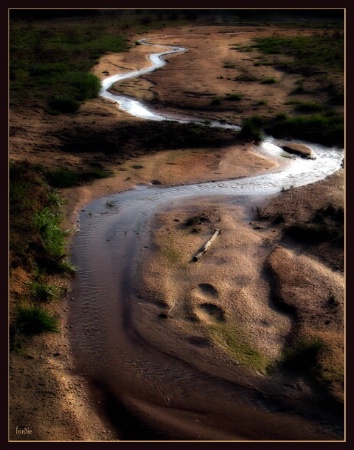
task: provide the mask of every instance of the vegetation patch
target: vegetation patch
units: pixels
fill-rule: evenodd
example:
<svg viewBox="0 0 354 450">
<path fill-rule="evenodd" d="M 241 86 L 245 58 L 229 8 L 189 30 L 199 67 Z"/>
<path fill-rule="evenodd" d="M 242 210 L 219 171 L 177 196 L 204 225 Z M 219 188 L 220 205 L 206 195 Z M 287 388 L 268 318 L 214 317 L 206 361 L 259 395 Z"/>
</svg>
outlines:
<svg viewBox="0 0 354 450">
<path fill-rule="evenodd" d="M 259 61 L 259 64 L 267 64 L 276 65 L 279 70 L 290 73 L 302 74 L 303 78 L 297 81 L 298 86 L 290 95 L 303 95 L 312 96 L 314 100 L 301 101 L 295 100 L 288 103 L 294 105 L 294 116 L 282 119 L 271 119 L 263 131 L 276 137 L 303 139 L 312 142 L 317 142 L 329 146 L 336 145 L 344 147 L 344 117 L 339 108 L 344 106 L 344 93 L 343 82 L 338 80 L 338 74 L 342 74 L 344 70 L 344 39 L 343 32 L 339 30 L 312 33 L 312 36 L 273 36 L 265 38 L 255 38 L 255 43 L 252 47 L 257 49 L 265 55 L 272 55 L 272 61 Z M 266 84 L 273 84 L 278 81 L 274 78 L 266 78 L 260 82 Z M 331 109 L 336 106 L 336 110 Z"/>
<path fill-rule="evenodd" d="M 43 99 L 51 109 L 61 113 L 75 113 L 79 108 L 80 102 L 97 96 L 100 86 L 100 80 L 89 72 L 99 57 L 108 52 L 122 52 L 128 49 L 126 38 L 109 29 L 108 23 L 94 24 L 90 20 L 79 22 L 62 21 L 59 25 L 48 26 L 48 21 L 38 21 L 16 20 L 11 27 L 9 52 L 10 56 L 10 80 L 11 104 L 18 104 L 35 99 Z"/>
<path fill-rule="evenodd" d="M 344 130 L 343 115 L 330 113 L 322 113 L 307 115 L 300 115 L 292 117 L 285 115 L 278 115 L 273 119 L 269 119 L 264 128 L 265 132 L 275 137 L 286 139 L 292 138 L 301 139 L 311 142 L 315 142 L 330 146 L 336 146 L 344 147 Z"/>
<path fill-rule="evenodd" d="M 242 124 L 241 130 L 237 136 L 242 140 L 248 142 L 253 142 L 258 143 L 262 141 L 264 135 L 261 129 L 261 127 L 264 121 L 260 116 L 252 116 L 252 117 L 245 119 Z"/>
<path fill-rule="evenodd" d="M 182 256 L 181 249 L 176 247 L 173 237 L 169 236 L 168 236 L 160 243 L 161 245 L 160 250 L 162 255 L 169 265 L 175 266 L 182 262 Z"/>
<path fill-rule="evenodd" d="M 321 339 L 317 338 L 306 338 L 302 337 L 297 340 L 289 349 L 285 351 L 280 363 L 282 367 L 286 368 L 288 370 L 303 372 L 312 371 L 318 367 L 318 360 L 321 353 L 326 349 L 326 345 Z"/>
<path fill-rule="evenodd" d="M 15 322 L 13 326 L 15 333 L 20 333 L 25 335 L 30 336 L 44 332 L 58 332 L 58 319 L 49 313 L 49 312 L 39 305 L 28 304 L 30 305 L 22 305 L 18 307 L 17 316 Z"/>
<path fill-rule="evenodd" d="M 31 294 L 34 299 L 40 302 L 49 302 L 58 297 L 59 291 L 57 287 L 47 283 L 35 280 L 31 284 Z"/>
<path fill-rule="evenodd" d="M 331 205 L 320 209 L 315 212 L 310 223 L 297 223 L 285 229 L 285 233 L 289 236 L 305 243 L 313 243 L 330 242 L 335 245 L 342 246 L 344 242 L 344 209 L 340 207 L 336 209 Z"/>
<path fill-rule="evenodd" d="M 261 84 L 274 84 L 278 82 L 279 81 L 272 77 L 268 77 L 270 78 L 266 78 L 262 80 L 261 79 Z"/>
<path fill-rule="evenodd" d="M 343 32 L 337 31 L 330 33 L 326 33 L 307 36 L 295 36 L 291 37 L 275 36 L 263 38 L 255 38 L 255 44 L 251 47 L 256 48 L 265 54 L 272 55 L 277 55 L 279 54 L 293 57 L 293 62 L 282 66 L 282 70 L 292 72 L 301 73 L 305 75 L 309 75 L 318 68 L 326 67 L 338 71 L 343 71 L 344 63 L 344 36 Z"/>
<path fill-rule="evenodd" d="M 48 268 L 45 262 L 52 262 L 49 266 L 54 270 L 59 270 L 65 259 L 64 248 L 64 238 L 67 234 L 60 229 L 60 207 L 62 202 L 52 189 L 45 185 L 41 171 L 25 163 L 17 163 L 11 162 L 10 168 L 10 268 L 21 266 L 30 271 L 39 267 Z"/>
<path fill-rule="evenodd" d="M 291 100 L 286 104 L 293 105 L 294 105 L 294 109 L 296 112 L 305 113 L 311 113 L 323 111 L 325 109 L 324 105 L 320 104 L 316 102 L 308 102 L 295 100 Z"/>
<path fill-rule="evenodd" d="M 220 322 L 210 327 L 210 332 L 211 338 L 218 343 L 223 346 L 233 359 L 240 364 L 263 373 L 267 373 L 268 368 L 270 361 L 248 342 L 250 341 L 245 332 L 235 326 L 231 326 L 228 322 Z"/>
<path fill-rule="evenodd" d="M 248 73 L 244 73 L 240 75 L 236 77 L 235 76 L 235 81 L 242 82 L 253 82 L 258 81 L 258 78 L 253 75 L 252 75 Z"/>
<path fill-rule="evenodd" d="M 69 169 L 63 167 L 46 172 L 46 178 L 49 184 L 50 185 L 56 188 L 67 188 L 84 184 L 95 180 L 96 179 L 107 178 L 112 176 L 112 172 L 102 168 L 98 167 L 83 171 L 73 171 Z"/>
<path fill-rule="evenodd" d="M 55 278 L 72 274 L 75 269 L 67 259 L 65 248 L 65 243 L 68 232 L 61 229 L 61 209 L 62 202 L 56 193 L 46 184 L 42 168 L 32 166 L 25 162 L 10 162 L 10 244 L 9 255 L 10 275 L 15 269 L 20 268 L 26 272 L 29 280 L 29 289 L 20 296 L 10 296 L 10 344 L 13 349 L 21 345 L 20 336 L 24 335 L 28 336 L 46 331 L 57 331 L 58 320 L 42 307 L 42 303 L 47 303 L 61 297 L 64 291 L 55 286 Z"/>
<path fill-rule="evenodd" d="M 257 102 L 256 101 L 255 106 L 266 106 L 268 105 L 268 101 L 264 100 L 261 100 Z"/>
<path fill-rule="evenodd" d="M 134 150 L 134 154 L 146 154 L 147 151 L 154 151 L 170 149 L 192 148 L 215 147 L 219 147 L 229 145 L 236 142 L 237 136 L 237 132 L 232 130 L 213 128 L 212 133 L 207 125 L 196 123 L 182 124 L 175 122 L 152 122 L 140 121 L 133 124 L 124 124 L 117 126 L 113 129 L 109 126 L 97 129 L 84 126 L 78 126 L 72 129 L 66 129 L 56 133 L 56 137 L 62 142 L 62 151 L 74 152 L 103 152 L 107 154 L 118 154 L 123 155 L 127 153 L 131 155 L 132 147 Z"/>
</svg>

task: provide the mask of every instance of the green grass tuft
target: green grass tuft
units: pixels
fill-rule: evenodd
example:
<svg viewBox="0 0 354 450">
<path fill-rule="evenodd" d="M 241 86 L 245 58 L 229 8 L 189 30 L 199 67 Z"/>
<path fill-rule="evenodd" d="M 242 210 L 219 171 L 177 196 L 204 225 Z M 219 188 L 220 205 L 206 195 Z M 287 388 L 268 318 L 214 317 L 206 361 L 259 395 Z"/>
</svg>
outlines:
<svg viewBox="0 0 354 450">
<path fill-rule="evenodd" d="M 274 84 L 278 82 L 275 78 L 269 77 L 270 78 L 266 78 L 261 81 L 261 84 Z"/>
<path fill-rule="evenodd" d="M 44 248 L 52 258 L 57 259 L 61 259 L 64 255 L 64 238 L 67 234 L 60 227 L 60 217 L 58 213 L 54 212 L 49 208 L 44 208 L 34 216 L 34 223 L 38 230 L 42 238 L 42 243 Z"/>
<path fill-rule="evenodd" d="M 237 327 L 232 327 L 228 324 L 218 324 L 220 325 L 215 325 L 210 329 L 210 333 L 213 339 L 224 347 L 231 357 L 244 366 L 257 370 L 263 373 L 267 373 L 270 361 L 255 348 L 250 344 L 247 335 Z"/>
<path fill-rule="evenodd" d="M 261 142 L 263 138 L 263 133 L 261 129 L 263 122 L 262 118 L 258 116 L 253 116 L 243 121 L 241 130 L 238 135 L 240 139 L 249 142 L 253 141 L 257 143 Z"/>
<path fill-rule="evenodd" d="M 30 336 L 38 334 L 44 332 L 58 332 L 58 319 L 52 315 L 42 307 L 37 305 L 21 305 L 18 309 L 16 318 L 14 326 L 17 333 L 21 333 Z"/>
<path fill-rule="evenodd" d="M 244 82 L 253 82 L 258 81 L 258 78 L 253 75 L 252 75 L 248 73 L 243 73 L 235 78 L 235 81 Z"/>
<path fill-rule="evenodd" d="M 326 109 L 325 106 L 320 104 L 316 102 L 309 102 L 293 100 L 293 101 L 288 102 L 288 104 L 293 105 L 296 112 L 305 113 L 311 113 L 323 111 Z"/>
<path fill-rule="evenodd" d="M 31 293 L 33 298 L 41 302 L 49 302 L 56 298 L 58 296 L 59 292 L 58 288 L 55 286 L 37 281 L 33 281 L 31 284 Z"/>
</svg>

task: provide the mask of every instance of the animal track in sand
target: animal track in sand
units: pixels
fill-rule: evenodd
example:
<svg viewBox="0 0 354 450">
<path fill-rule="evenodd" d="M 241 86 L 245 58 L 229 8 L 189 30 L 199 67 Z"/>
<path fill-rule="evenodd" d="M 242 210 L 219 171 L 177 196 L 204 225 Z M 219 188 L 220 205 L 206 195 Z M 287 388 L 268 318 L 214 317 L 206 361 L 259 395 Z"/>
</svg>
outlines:
<svg viewBox="0 0 354 450">
<path fill-rule="evenodd" d="M 192 293 L 193 297 L 194 311 L 195 316 L 198 320 L 209 323 L 217 323 L 225 321 L 225 314 L 223 309 L 218 305 L 214 302 L 219 298 L 219 292 L 212 284 L 206 283 L 200 283 L 197 287 L 193 289 Z"/>
<path fill-rule="evenodd" d="M 202 283 L 198 285 L 197 292 L 199 291 L 199 294 L 202 294 L 202 296 L 212 297 L 213 298 L 217 298 L 219 295 L 218 290 L 212 285 L 208 283 Z"/>
<path fill-rule="evenodd" d="M 213 303 L 201 303 L 197 308 L 196 313 L 199 319 L 202 320 L 209 322 L 225 322 L 225 317 L 224 310 L 220 307 L 217 305 Z"/>
</svg>

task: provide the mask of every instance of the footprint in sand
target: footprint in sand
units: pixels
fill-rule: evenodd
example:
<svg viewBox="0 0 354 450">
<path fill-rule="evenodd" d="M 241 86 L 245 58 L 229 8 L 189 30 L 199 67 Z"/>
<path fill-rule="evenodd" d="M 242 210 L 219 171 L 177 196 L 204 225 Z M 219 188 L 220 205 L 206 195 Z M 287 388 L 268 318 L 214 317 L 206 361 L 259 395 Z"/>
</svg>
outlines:
<svg viewBox="0 0 354 450">
<path fill-rule="evenodd" d="M 194 311 L 197 318 L 201 321 L 210 323 L 214 323 L 225 322 L 225 314 L 223 309 L 217 304 L 215 302 L 219 297 L 219 293 L 217 289 L 211 284 L 207 283 L 202 283 L 192 292 L 193 303 L 199 303 L 195 306 Z"/>
<path fill-rule="evenodd" d="M 203 320 L 207 322 L 225 322 L 225 315 L 223 309 L 217 305 L 213 303 L 202 303 L 197 307 L 196 312 L 197 315 L 200 320 Z"/>
<path fill-rule="evenodd" d="M 216 298 L 220 295 L 219 294 L 217 290 L 213 285 L 206 283 L 202 283 L 198 285 L 197 292 L 199 291 L 203 296 L 211 297 Z"/>
</svg>

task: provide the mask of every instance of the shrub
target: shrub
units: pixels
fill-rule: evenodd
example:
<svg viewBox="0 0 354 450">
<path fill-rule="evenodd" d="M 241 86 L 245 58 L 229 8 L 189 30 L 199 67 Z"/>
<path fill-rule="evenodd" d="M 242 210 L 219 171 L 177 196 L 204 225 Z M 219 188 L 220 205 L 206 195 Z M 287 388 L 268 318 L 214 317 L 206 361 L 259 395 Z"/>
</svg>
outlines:
<svg viewBox="0 0 354 450">
<path fill-rule="evenodd" d="M 56 260 L 62 258 L 64 255 L 64 238 L 66 234 L 59 226 L 60 222 L 58 214 L 54 213 L 51 209 L 47 207 L 38 212 L 34 217 L 34 222 L 42 238 L 42 242 L 44 249 L 48 252 L 49 256 Z"/>
<path fill-rule="evenodd" d="M 319 355 L 326 347 L 325 343 L 321 339 L 317 338 L 301 338 L 288 350 L 284 354 L 281 363 L 283 367 L 289 370 L 303 371 L 307 371 L 315 368 L 318 362 Z"/>
<path fill-rule="evenodd" d="M 255 115 L 243 121 L 241 130 L 238 135 L 240 139 L 247 141 L 253 141 L 259 143 L 263 138 L 263 132 L 261 131 L 261 127 L 264 121 L 263 121 L 262 117 Z"/>
<path fill-rule="evenodd" d="M 324 242 L 332 239 L 336 235 L 336 231 L 326 224 L 314 224 L 310 225 L 306 224 L 296 224 L 287 228 L 286 232 L 289 236 L 304 242 L 315 243 Z"/>
<path fill-rule="evenodd" d="M 295 105 L 295 111 L 305 113 L 310 113 L 322 111 L 324 108 L 324 106 L 318 103 L 314 102 L 310 102 L 296 101 L 297 100 L 289 102 L 289 104 Z"/>
<path fill-rule="evenodd" d="M 262 80 L 261 83 L 262 84 L 274 84 L 278 82 L 275 78 L 266 78 Z"/>
<path fill-rule="evenodd" d="M 31 293 L 34 298 L 35 299 L 41 302 L 48 302 L 54 299 L 58 294 L 58 288 L 54 286 L 37 281 L 33 281 L 31 285 Z"/>
<path fill-rule="evenodd" d="M 92 98 L 95 98 L 98 94 L 101 87 L 101 82 L 94 74 L 78 71 L 76 72 L 67 72 L 65 75 L 65 83 L 74 88 L 74 94 L 76 99 L 82 101 Z"/>
<path fill-rule="evenodd" d="M 256 44 L 253 46 L 260 50 L 263 54 L 284 54 L 294 58 L 294 64 L 290 64 L 284 65 L 284 69 L 299 72 L 311 70 L 313 66 L 324 67 L 329 67 L 337 71 L 343 71 L 344 63 L 344 42 L 342 34 L 336 40 L 328 35 L 304 36 L 285 37 L 277 36 L 255 39 Z"/>
<path fill-rule="evenodd" d="M 342 207 L 335 208 L 332 204 L 329 204 L 324 207 L 317 210 L 313 215 L 310 223 L 297 223 L 289 227 L 284 232 L 289 236 L 305 243 L 315 244 L 323 242 L 327 242 L 333 245 L 338 245 L 342 246 L 344 241 L 344 208 Z"/>
<path fill-rule="evenodd" d="M 58 319 L 52 315 L 42 307 L 37 305 L 21 305 L 18 309 L 14 327 L 17 332 L 30 336 L 44 332 L 54 332 L 58 331 Z"/>
<path fill-rule="evenodd" d="M 82 171 L 73 171 L 66 168 L 59 168 L 52 171 L 49 171 L 46 175 L 49 184 L 54 187 L 59 188 L 66 188 L 80 185 L 84 183 L 92 181 L 96 179 L 106 178 L 112 175 L 110 171 L 100 168 L 93 168 L 88 170 Z"/>
<path fill-rule="evenodd" d="M 54 170 L 47 173 L 46 177 L 50 185 L 57 188 L 62 188 L 74 186 L 78 184 L 78 178 L 77 173 L 65 168 L 59 168 Z"/>
<path fill-rule="evenodd" d="M 66 94 L 58 94 L 53 97 L 49 102 L 49 107 L 54 110 L 61 113 L 74 113 L 78 111 L 80 107 L 80 102 L 74 98 Z"/>
<path fill-rule="evenodd" d="M 342 115 L 312 114 L 314 115 L 289 117 L 285 115 L 283 116 L 278 115 L 267 123 L 265 127 L 265 132 L 275 137 L 286 138 L 294 138 L 303 139 L 312 142 L 317 142 L 329 146 L 333 145 L 344 146 L 344 123 Z"/>
</svg>

